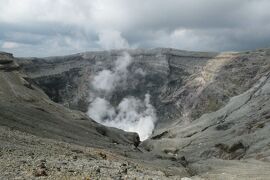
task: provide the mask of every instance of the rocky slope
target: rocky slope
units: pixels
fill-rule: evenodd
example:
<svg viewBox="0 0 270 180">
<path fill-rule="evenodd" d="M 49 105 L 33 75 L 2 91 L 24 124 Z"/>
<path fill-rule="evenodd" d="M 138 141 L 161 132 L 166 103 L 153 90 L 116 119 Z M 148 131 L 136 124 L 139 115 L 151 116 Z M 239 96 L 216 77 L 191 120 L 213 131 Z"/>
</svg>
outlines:
<svg viewBox="0 0 270 180">
<path fill-rule="evenodd" d="M 28 179 L 32 179 L 39 176 L 51 179 L 68 178 L 110 178 L 114 179 L 123 176 L 127 178 L 135 176 L 142 176 L 140 168 L 147 172 L 149 177 L 166 177 L 164 173 L 158 169 L 173 163 L 166 160 L 161 162 L 161 166 L 153 168 L 150 161 L 154 157 L 148 153 L 141 156 L 142 151 L 137 148 L 140 139 L 136 133 L 128 133 L 118 129 L 106 127 L 95 122 L 83 113 L 78 111 L 68 109 L 51 101 L 43 91 L 29 81 L 29 79 L 25 74 L 21 72 L 20 67 L 16 62 L 12 55 L 7 53 L 0 53 L 0 141 L 0 179 L 12 179 L 17 178 Z M 142 162 L 137 168 L 136 163 L 130 164 L 124 163 L 132 162 L 129 157 L 145 157 L 145 161 L 149 160 L 149 164 Z M 121 167 L 118 165 L 126 164 Z"/>
<path fill-rule="evenodd" d="M 136 161 L 126 156 L 120 155 L 111 148 L 93 148 L 93 146 L 83 146 L 71 143 L 39 137 L 30 134 L 5 127 L 0 126 L 0 140 L 1 144 L 0 149 L 0 179 L 83 179 L 93 179 L 97 180 L 102 179 L 182 179 L 180 178 L 189 175 L 182 168 L 182 171 L 171 168 L 165 168 L 159 165 L 155 165 L 148 162 Z"/>
<path fill-rule="evenodd" d="M 269 136 L 270 124 L 270 49 L 263 49 L 254 51 L 237 53 L 214 53 L 190 52 L 171 49 L 150 49 L 148 50 L 124 50 L 97 52 L 90 52 L 60 57 L 17 59 L 17 65 L 9 54 L 2 53 L 3 61 L 1 68 L 1 99 L 0 124 L 4 126 L 15 129 L 45 138 L 56 139 L 60 143 L 64 141 L 73 147 L 98 147 L 112 152 L 117 158 L 116 162 L 130 161 L 142 166 L 142 174 L 136 174 L 137 170 L 128 165 L 128 170 L 131 174 L 125 178 L 136 177 L 143 178 L 150 167 L 150 174 L 152 179 L 179 178 L 190 175 L 192 179 L 268 179 L 270 163 L 270 140 Z M 109 99 L 111 104 L 116 105 L 125 97 L 131 95 L 142 99 L 147 91 L 151 96 L 151 102 L 156 109 L 158 119 L 155 125 L 155 129 L 151 137 L 140 144 L 138 148 L 133 147 L 139 143 L 136 134 L 128 133 L 115 129 L 105 127 L 95 123 L 84 114 L 88 109 L 90 102 L 89 97 L 94 90 L 90 80 L 102 69 L 112 69 L 114 61 L 122 55 L 124 51 L 128 52 L 132 58 L 132 64 L 127 68 L 129 72 L 125 86 L 117 87 Z M 52 167 L 57 163 L 54 158 L 61 158 L 58 154 L 52 159 L 45 150 L 43 156 L 49 158 L 52 178 L 57 177 Z M 107 171 L 110 166 L 119 166 L 109 162 L 95 160 L 90 163 L 97 163 Z M 54 141 L 41 139 L 57 151 L 61 149 Z M 106 178 L 105 175 L 93 175 L 90 167 L 78 171 L 80 175 L 87 170 L 92 173 L 86 175 Z M 85 162 L 85 153 L 83 153 L 78 163 Z M 67 159 L 71 159 L 74 153 L 69 154 L 67 149 Z M 68 162 L 73 169 L 78 165 Z M 19 158 L 15 152 L 11 159 Z M 113 171 L 108 171 L 114 176 L 110 178 L 117 178 Z M 17 141 L 13 144 L 18 144 L 21 140 L 16 136 Z M 47 95 L 54 101 L 63 105 L 50 101 Z M 35 142 L 33 147 L 40 147 Z M 3 132 L 2 139 L 7 138 Z M 1 158 L 6 160 L 7 154 Z M 39 87 L 45 91 L 46 95 L 42 92 Z M 18 72 L 19 64 L 22 69 Z M 62 174 L 69 173 L 64 170 Z M 30 147 L 26 150 L 33 151 Z M 33 135 L 33 139 L 39 138 Z"/>
</svg>

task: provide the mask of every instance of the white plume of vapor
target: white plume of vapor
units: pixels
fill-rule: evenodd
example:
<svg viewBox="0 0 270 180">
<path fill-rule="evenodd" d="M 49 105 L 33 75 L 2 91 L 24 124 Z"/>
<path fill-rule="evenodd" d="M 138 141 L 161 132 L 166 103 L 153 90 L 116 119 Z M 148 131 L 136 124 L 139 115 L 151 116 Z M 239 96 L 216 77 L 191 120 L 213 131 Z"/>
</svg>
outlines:
<svg viewBox="0 0 270 180">
<path fill-rule="evenodd" d="M 93 78 L 92 82 L 93 88 L 97 91 L 93 100 L 90 104 L 87 114 L 93 119 L 98 122 L 107 126 L 114 127 L 127 131 L 132 132 L 137 132 L 139 135 L 141 140 L 147 139 L 152 133 L 156 120 L 157 120 L 155 108 L 151 105 L 150 100 L 150 94 L 146 92 L 144 100 L 141 100 L 135 97 L 130 96 L 123 98 L 121 102 L 115 107 L 112 106 L 105 95 L 113 93 L 116 87 L 125 87 L 126 85 L 127 78 L 130 72 L 128 70 L 129 65 L 132 63 L 132 59 L 128 53 L 124 53 L 124 55 L 117 59 L 114 64 L 112 70 L 105 69 L 97 73 L 97 75 Z"/>
<path fill-rule="evenodd" d="M 125 86 L 127 76 L 128 72 L 128 66 L 132 63 L 130 55 L 128 53 L 124 53 L 121 57 L 117 59 L 112 70 L 108 70 L 106 69 L 99 72 L 94 78 L 92 82 L 93 87 L 97 90 L 100 90 L 106 92 L 112 92 L 115 88 L 116 86 L 120 85 Z"/>
<path fill-rule="evenodd" d="M 139 135 L 141 140 L 147 139 L 151 134 L 154 128 L 154 125 L 156 121 L 156 115 L 154 107 L 150 103 L 150 95 L 146 93 L 144 101 L 139 100 L 134 97 L 128 97 L 123 99 L 115 109 L 106 99 L 104 99 L 99 97 L 94 100 L 91 104 L 89 108 L 88 115 L 92 118 L 98 122 L 107 126 L 114 127 L 127 131 L 132 132 L 137 132 Z"/>
<path fill-rule="evenodd" d="M 115 117 L 116 113 L 115 110 L 107 100 L 103 98 L 97 97 L 90 105 L 89 109 L 87 113 L 90 117 L 98 122 L 102 122 L 105 118 L 107 120 L 111 120 Z"/>
</svg>

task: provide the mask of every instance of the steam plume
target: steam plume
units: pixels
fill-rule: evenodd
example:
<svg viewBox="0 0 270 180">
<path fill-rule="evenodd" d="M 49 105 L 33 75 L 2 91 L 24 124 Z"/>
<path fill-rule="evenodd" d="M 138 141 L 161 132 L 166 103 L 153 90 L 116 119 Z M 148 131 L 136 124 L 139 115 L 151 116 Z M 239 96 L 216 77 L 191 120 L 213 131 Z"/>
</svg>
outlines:
<svg viewBox="0 0 270 180">
<path fill-rule="evenodd" d="M 128 53 L 124 53 L 123 56 L 119 57 L 115 62 L 112 70 L 105 69 L 97 73 L 94 77 L 91 83 L 93 87 L 96 91 L 93 96 L 95 96 L 90 104 L 87 114 L 93 119 L 98 122 L 107 126 L 119 128 L 131 132 L 137 132 L 139 135 L 141 140 L 147 139 L 151 134 L 154 128 L 154 125 L 156 121 L 156 115 L 155 108 L 151 105 L 150 100 L 150 94 L 146 93 L 143 100 L 137 98 L 133 96 L 128 96 L 122 99 L 122 101 L 115 107 L 111 105 L 108 94 L 112 94 L 117 88 L 124 88 L 127 84 L 127 78 L 130 74 L 128 68 L 133 61 Z M 141 69 L 135 70 L 135 74 L 137 71 L 141 72 Z"/>
</svg>

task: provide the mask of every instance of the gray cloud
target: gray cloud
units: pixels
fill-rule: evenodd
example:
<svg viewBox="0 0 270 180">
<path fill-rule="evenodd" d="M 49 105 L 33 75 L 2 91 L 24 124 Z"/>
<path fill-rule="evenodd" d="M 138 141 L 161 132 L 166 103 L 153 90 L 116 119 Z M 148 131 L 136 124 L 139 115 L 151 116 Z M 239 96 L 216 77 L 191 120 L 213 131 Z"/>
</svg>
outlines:
<svg viewBox="0 0 270 180">
<path fill-rule="evenodd" d="M 115 48 L 160 47 L 169 47 L 190 50 L 215 51 L 234 51 L 251 49 L 270 46 L 270 1 L 266 0 L 177 0 L 139 0 L 135 1 L 117 0 L 45 0 L 41 1 L 31 0 L 0 0 L 0 50 L 12 52 L 17 56 L 44 56 L 68 54 L 84 51 Z"/>
</svg>

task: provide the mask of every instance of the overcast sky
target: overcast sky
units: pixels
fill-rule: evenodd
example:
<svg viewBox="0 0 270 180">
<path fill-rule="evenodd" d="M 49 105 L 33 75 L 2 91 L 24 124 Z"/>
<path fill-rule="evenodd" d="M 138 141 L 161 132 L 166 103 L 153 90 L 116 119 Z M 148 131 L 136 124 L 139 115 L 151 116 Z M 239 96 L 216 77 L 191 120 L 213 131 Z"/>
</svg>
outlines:
<svg viewBox="0 0 270 180">
<path fill-rule="evenodd" d="M 84 51 L 110 49 L 125 48 L 143 48 L 168 47 L 189 50 L 212 51 L 236 51 L 253 49 L 265 47 L 270 47 L 270 0 L 0 0 L 0 51 L 12 52 L 16 56 L 46 56 L 70 54 Z"/>
</svg>

